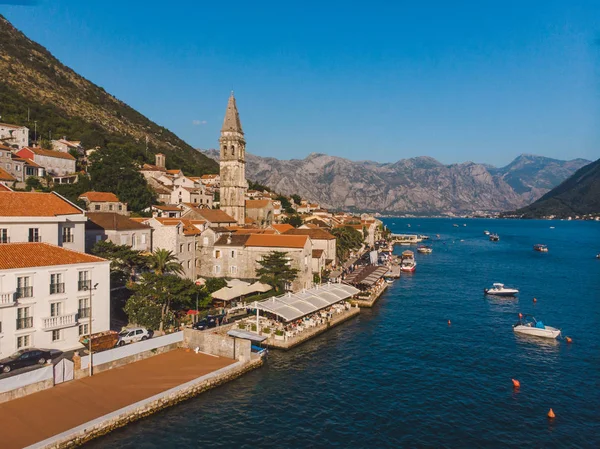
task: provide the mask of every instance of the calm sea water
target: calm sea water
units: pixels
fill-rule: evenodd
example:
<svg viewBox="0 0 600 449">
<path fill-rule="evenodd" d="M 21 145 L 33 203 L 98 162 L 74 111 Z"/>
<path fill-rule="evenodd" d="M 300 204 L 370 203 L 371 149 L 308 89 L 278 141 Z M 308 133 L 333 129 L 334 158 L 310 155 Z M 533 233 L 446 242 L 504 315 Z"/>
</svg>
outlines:
<svg viewBox="0 0 600 449">
<path fill-rule="evenodd" d="M 431 234 L 434 254 L 417 256 L 417 272 L 395 282 L 374 309 L 366 310 L 357 318 L 289 352 L 271 352 L 266 366 L 233 382 L 90 443 L 87 448 L 276 447 L 282 448 L 345 447 L 600 447 L 600 261 L 593 258 L 600 250 L 600 223 L 580 222 L 420 219 L 386 219 L 392 231 Z M 513 335 L 512 326 L 519 311 L 532 314 L 573 338 L 573 343 L 543 341 Z M 498 281 L 522 290 L 517 300 L 484 298 L 482 289 Z M 484 229 L 499 233 L 502 241 L 492 244 L 483 234 Z M 546 243 L 551 251 L 545 255 L 531 250 L 534 243 Z M 521 380 L 521 390 L 513 390 L 511 378 Z M 551 421 L 545 416 L 552 407 L 557 418 Z"/>
</svg>

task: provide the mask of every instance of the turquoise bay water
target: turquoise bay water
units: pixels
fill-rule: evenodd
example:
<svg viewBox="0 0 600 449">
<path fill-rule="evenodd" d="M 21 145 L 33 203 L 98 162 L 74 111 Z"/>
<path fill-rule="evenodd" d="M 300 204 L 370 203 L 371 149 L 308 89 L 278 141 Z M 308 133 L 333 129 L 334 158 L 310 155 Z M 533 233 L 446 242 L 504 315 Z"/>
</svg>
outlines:
<svg viewBox="0 0 600 449">
<path fill-rule="evenodd" d="M 331 447 L 352 448 L 375 447 L 600 447 L 600 261 L 594 258 L 600 250 L 600 222 L 418 219 L 385 219 L 393 232 L 429 234 L 434 251 L 431 255 L 417 255 L 417 271 L 395 282 L 372 310 L 364 310 L 359 317 L 289 352 L 271 352 L 266 366 L 235 381 L 88 444 L 89 448 L 274 447 Z M 530 313 L 574 339 L 571 344 L 515 336 L 511 328 L 519 312 Z M 496 281 L 521 289 L 518 299 L 486 299 L 481 292 Z M 501 241 L 493 244 L 483 234 L 484 229 L 499 233 Z M 532 251 L 534 243 L 548 244 L 549 254 Z M 511 377 L 522 382 L 518 392 L 512 389 Z M 557 417 L 551 421 L 545 416 L 552 407 Z"/>
</svg>

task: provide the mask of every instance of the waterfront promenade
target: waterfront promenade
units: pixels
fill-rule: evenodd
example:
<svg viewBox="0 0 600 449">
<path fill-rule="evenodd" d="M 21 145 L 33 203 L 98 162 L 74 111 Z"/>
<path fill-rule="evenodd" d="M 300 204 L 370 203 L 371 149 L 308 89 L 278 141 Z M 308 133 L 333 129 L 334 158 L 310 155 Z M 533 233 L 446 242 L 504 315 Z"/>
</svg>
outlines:
<svg viewBox="0 0 600 449">
<path fill-rule="evenodd" d="M 0 421 L 3 429 L 10 429 L 10 432 L 2 432 L 2 441 L 0 445 L 3 449 L 15 449 L 27 447 L 131 405 L 170 389 L 202 377 L 235 363 L 232 359 L 178 349 L 118 368 L 112 369 L 93 376 L 65 383 L 49 389 L 15 400 L 0 404 Z"/>
</svg>

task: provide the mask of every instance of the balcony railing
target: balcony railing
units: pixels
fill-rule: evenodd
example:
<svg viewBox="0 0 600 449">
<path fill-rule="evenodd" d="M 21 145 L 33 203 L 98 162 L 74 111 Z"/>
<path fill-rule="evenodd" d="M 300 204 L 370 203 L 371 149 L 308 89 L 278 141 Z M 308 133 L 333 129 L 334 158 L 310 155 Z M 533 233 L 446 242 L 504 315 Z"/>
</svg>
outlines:
<svg viewBox="0 0 600 449">
<path fill-rule="evenodd" d="M 78 283 L 78 291 L 85 291 L 90 289 L 91 287 L 91 280 L 79 280 Z"/>
<path fill-rule="evenodd" d="M 16 299 L 23 298 L 28 298 L 33 297 L 33 287 L 31 286 L 27 286 L 25 287 L 18 287 L 16 293 Z"/>
<path fill-rule="evenodd" d="M 89 318 L 90 316 L 90 307 L 87 307 L 83 308 L 79 308 L 78 311 L 78 318 L 80 319 Z"/>
<path fill-rule="evenodd" d="M 65 289 L 65 284 L 63 283 L 57 283 L 53 284 L 50 284 L 50 294 L 53 294 L 64 293 Z"/>
<path fill-rule="evenodd" d="M 4 307 L 8 307 L 12 306 L 16 304 L 15 294 L 13 293 L 0 293 L 0 308 Z"/>
<path fill-rule="evenodd" d="M 77 313 L 68 314 L 52 317 L 42 318 L 42 328 L 47 331 L 52 330 L 75 326 L 77 323 Z"/>
<path fill-rule="evenodd" d="M 26 317 L 22 318 L 17 318 L 16 323 L 16 328 L 17 330 L 26 329 L 33 327 L 33 317 Z"/>
</svg>

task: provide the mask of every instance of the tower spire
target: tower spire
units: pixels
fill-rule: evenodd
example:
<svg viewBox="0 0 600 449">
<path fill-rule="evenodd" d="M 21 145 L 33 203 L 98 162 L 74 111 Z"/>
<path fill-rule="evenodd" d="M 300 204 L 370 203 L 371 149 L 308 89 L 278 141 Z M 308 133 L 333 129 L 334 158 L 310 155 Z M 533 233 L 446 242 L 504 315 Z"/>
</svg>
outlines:
<svg viewBox="0 0 600 449">
<path fill-rule="evenodd" d="M 243 134 L 241 123 L 239 116 L 233 90 L 232 89 L 229 99 L 224 120 L 221 132 L 238 132 Z"/>
</svg>

